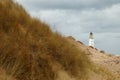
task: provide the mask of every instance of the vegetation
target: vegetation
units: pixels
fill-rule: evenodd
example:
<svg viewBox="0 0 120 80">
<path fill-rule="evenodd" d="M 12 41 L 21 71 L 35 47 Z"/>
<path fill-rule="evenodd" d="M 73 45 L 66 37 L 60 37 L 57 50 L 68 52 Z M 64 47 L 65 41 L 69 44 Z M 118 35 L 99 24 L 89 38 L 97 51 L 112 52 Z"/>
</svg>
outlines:
<svg viewBox="0 0 120 80">
<path fill-rule="evenodd" d="M 97 76 L 101 76 L 103 80 L 118 80 L 115 75 L 110 72 L 106 67 L 102 67 L 101 65 L 97 65 L 93 64 L 91 68 L 90 66 L 90 70 L 96 74 Z"/>
<path fill-rule="evenodd" d="M 22 6 L 15 2 L 11 0 L 0 0 L 0 49 L 0 80 L 56 80 L 58 76 L 58 70 L 62 70 L 66 72 L 72 77 L 76 77 L 80 80 L 88 80 L 87 78 L 87 74 L 89 69 L 95 72 L 96 74 L 98 70 L 102 71 L 97 74 L 102 74 L 102 72 L 106 75 L 109 73 L 105 72 L 102 68 L 96 69 L 85 54 L 85 53 L 79 50 L 74 46 L 68 42 L 65 38 L 58 33 L 56 32 L 57 33 L 52 32 L 48 25 L 45 23 L 35 18 L 30 17 L 30 15 L 24 10 Z M 109 80 L 113 80 L 111 79 L 109 78 Z"/>
<path fill-rule="evenodd" d="M 103 50 L 101 50 L 100 53 L 105 53 L 105 51 Z"/>
<path fill-rule="evenodd" d="M 70 44 L 69 43 L 66 39 L 59 34 L 58 33 L 54 33 L 50 30 L 49 25 L 46 24 L 37 19 L 33 18 L 32 19 L 28 13 L 23 9 L 24 8 L 17 3 L 16 3 L 11 0 L 0 0 L 0 48 L 0 69 L 5 73 L 5 77 L 8 78 L 10 75 L 10 78 L 6 80 L 12 79 L 10 80 L 52 80 L 56 79 L 57 75 L 57 71 L 55 68 L 55 66 L 57 66 L 56 68 L 59 68 L 64 70 L 70 75 L 74 77 L 79 77 L 79 79 L 83 77 L 86 73 L 86 70 L 90 63 L 88 57 L 82 52 L 78 50 L 77 49 L 77 48 Z M 3 74 L 0 74 L 0 76 L 3 76 L 4 78 Z M 3 79 L 1 80 L 5 80 L 7 79 Z"/>
</svg>

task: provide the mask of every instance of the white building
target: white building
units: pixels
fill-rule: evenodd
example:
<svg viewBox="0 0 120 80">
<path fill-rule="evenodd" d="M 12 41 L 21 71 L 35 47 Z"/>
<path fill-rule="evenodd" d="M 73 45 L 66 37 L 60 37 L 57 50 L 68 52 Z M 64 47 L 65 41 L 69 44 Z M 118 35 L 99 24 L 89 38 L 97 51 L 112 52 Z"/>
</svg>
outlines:
<svg viewBox="0 0 120 80">
<path fill-rule="evenodd" d="M 89 46 L 95 47 L 94 46 L 94 39 L 93 34 L 94 33 L 90 32 L 89 37 Z"/>
</svg>

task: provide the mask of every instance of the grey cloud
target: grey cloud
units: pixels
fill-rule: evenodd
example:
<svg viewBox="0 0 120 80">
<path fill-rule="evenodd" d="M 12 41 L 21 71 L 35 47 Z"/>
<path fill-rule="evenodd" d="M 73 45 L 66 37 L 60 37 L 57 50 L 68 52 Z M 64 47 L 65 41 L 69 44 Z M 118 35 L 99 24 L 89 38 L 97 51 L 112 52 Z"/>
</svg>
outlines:
<svg viewBox="0 0 120 80">
<path fill-rule="evenodd" d="M 105 52 L 116 54 L 120 54 L 119 48 L 120 46 L 119 41 L 120 40 L 116 38 L 116 34 L 117 36 L 120 35 L 120 33 L 96 33 L 95 36 L 95 43 L 96 45 L 95 46 L 100 50 L 105 50 Z"/>
<path fill-rule="evenodd" d="M 55 25 L 57 25 L 56 28 L 60 31 L 64 32 L 65 27 L 67 31 L 68 30 L 71 30 L 69 31 L 73 30 L 72 33 L 73 31 L 77 32 L 79 31 L 84 32 L 86 33 L 91 31 L 99 33 L 102 32 L 106 33 L 109 32 L 120 32 L 120 21 L 119 23 L 120 19 L 119 17 L 120 15 L 120 4 L 116 5 L 115 5 L 109 8 L 107 8 L 103 10 L 84 10 L 80 11 L 74 10 L 44 10 L 32 13 L 32 15 L 36 15 L 34 16 L 40 15 L 37 17 L 39 17 L 43 20 L 49 23 L 50 23 L 51 27 Z"/>
<path fill-rule="evenodd" d="M 114 37 L 120 39 L 120 34 L 118 35 L 117 35 Z"/>
<path fill-rule="evenodd" d="M 74 0 L 76 1 L 72 0 L 28 0 L 30 1 L 26 0 L 16 0 L 19 2 L 29 10 L 31 9 L 31 8 L 35 10 L 44 9 L 81 9 L 79 10 L 84 9 L 88 9 L 92 8 L 97 9 L 101 9 L 107 7 L 111 7 L 109 6 L 113 5 L 117 3 L 120 3 L 120 0 Z"/>
</svg>

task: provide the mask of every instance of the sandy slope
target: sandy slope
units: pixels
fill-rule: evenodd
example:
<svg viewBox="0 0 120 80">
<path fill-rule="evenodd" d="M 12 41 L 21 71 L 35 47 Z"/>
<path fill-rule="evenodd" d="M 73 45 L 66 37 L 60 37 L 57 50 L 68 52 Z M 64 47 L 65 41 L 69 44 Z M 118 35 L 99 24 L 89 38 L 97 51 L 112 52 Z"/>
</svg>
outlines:
<svg viewBox="0 0 120 80">
<path fill-rule="evenodd" d="M 74 41 L 76 40 L 71 37 L 70 37 L 66 39 L 68 39 L 68 41 L 69 41 L 79 49 L 85 51 L 86 53 L 89 57 L 91 61 L 97 65 L 101 66 L 107 69 L 114 75 L 116 75 L 114 76 L 118 79 L 116 80 L 120 80 L 120 56 L 111 55 L 107 53 L 102 53 L 96 49 L 88 46 L 85 46 L 82 42 L 78 41 Z M 90 78 L 88 79 L 92 80 L 106 80 L 104 76 L 104 78 L 105 79 L 101 79 L 103 78 L 103 76 L 99 75 L 97 75 L 94 73 L 90 72 L 91 74 L 90 73 Z"/>
</svg>

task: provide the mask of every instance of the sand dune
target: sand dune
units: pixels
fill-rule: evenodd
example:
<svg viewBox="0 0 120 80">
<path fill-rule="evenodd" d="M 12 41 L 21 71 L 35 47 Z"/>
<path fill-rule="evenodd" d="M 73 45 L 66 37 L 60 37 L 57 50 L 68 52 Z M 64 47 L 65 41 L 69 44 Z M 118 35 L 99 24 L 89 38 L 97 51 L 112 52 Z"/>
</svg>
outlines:
<svg viewBox="0 0 120 80">
<path fill-rule="evenodd" d="M 83 52 L 85 52 L 93 63 L 97 65 L 107 69 L 115 76 L 117 80 L 120 80 L 120 56 L 111 55 L 110 53 L 106 53 L 98 51 L 96 48 L 90 47 L 83 44 L 82 42 L 78 41 L 77 41 L 73 38 L 68 37 L 67 39 L 71 44 L 75 45 L 78 49 L 83 50 Z M 89 79 L 92 80 L 107 80 L 105 79 L 101 79 L 104 77 L 100 75 L 96 75 L 96 74 L 91 72 L 90 77 Z M 93 79 L 93 74 L 94 76 L 94 78 L 98 78 L 99 76 L 99 79 Z"/>
</svg>

